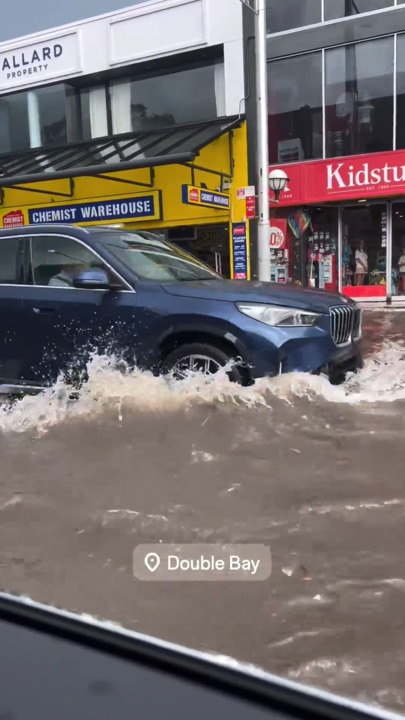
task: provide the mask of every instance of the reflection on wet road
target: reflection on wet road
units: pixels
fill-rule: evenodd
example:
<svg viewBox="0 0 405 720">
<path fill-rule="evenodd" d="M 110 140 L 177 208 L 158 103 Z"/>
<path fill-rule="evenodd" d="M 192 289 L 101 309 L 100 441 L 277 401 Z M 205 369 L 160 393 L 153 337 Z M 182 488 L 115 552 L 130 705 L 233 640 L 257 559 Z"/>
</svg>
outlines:
<svg viewBox="0 0 405 720">
<path fill-rule="evenodd" d="M 262 383 L 252 389 L 238 390 L 221 381 L 202 386 L 194 381 L 180 393 L 151 378 L 124 378 L 105 367 L 95 367 L 85 397 L 73 406 L 66 403 L 62 393 L 24 401 L 9 414 L 0 415 L 1 468 L 0 493 L 0 585 L 3 590 L 27 594 L 36 599 L 119 622 L 131 628 L 261 665 L 272 672 L 402 710 L 405 702 L 402 677 L 405 664 L 405 566 L 402 555 L 405 542 L 404 420 L 405 396 L 405 366 L 402 345 L 405 314 L 369 314 L 365 328 L 369 362 L 363 372 L 343 388 L 332 388 L 321 378 L 298 376 Z M 272 547 L 273 569 L 271 580 L 260 583 L 142 583 L 132 578 L 132 550 L 136 544 L 151 542 L 266 543 Z M 385 348 L 382 333 L 391 343 Z"/>
</svg>

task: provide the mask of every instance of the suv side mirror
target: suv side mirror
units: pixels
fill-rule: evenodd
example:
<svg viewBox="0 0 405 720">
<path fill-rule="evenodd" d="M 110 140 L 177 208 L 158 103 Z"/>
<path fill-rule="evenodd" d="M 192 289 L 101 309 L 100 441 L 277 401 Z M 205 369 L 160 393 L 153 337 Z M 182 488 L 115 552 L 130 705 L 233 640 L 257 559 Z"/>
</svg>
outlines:
<svg viewBox="0 0 405 720">
<path fill-rule="evenodd" d="M 76 274 L 73 279 L 73 287 L 81 289 L 110 289 L 111 284 L 107 274 L 103 269 L 97 268 L 83 270 Z"/>
</svg>

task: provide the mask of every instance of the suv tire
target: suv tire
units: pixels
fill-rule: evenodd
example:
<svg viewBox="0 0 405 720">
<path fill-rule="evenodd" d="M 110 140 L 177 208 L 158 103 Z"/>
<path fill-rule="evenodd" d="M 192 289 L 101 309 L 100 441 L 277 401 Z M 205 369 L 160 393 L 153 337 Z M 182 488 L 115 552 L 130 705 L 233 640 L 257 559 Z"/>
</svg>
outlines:
<svg viewBox="0 0 405 720">
<path fill-rule="evenodd" d="M 228 352 L 213 345 L 205 343 L 191 343 L 180 346 L 173 351 L 162 361 L 162 371 L 164 374 L 175 373 L 176 369 L 181 372 L 180 364 L 184 361 L 185 369 L 188 364 L 190 370 L 193 360 L 194 356 L 196 362 L 202 364 L 206 361 L 211 364 L 213 371 L 216 365 L 218 369 L 227 365 L 231 361 L 236 359 L 233 355 Z M 242 384 L 242 377 L 241 373 L 235 365 L 226 373 L 231 381 Z M 215 371 L 207 374 L 215 374 Z"/>
</svg>

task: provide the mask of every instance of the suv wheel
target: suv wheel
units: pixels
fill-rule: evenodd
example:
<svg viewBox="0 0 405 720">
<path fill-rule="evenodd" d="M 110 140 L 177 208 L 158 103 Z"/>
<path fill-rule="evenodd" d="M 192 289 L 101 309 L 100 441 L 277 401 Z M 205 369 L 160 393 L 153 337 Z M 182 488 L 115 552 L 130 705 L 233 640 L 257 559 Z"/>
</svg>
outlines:
<svg viewBox="0 0 405 720">
<path fill-rule="evenodd" d="M 191 343 L 186 345 L 181 346 L 169 354 L 164 360 L 162 364 L 162 370 L 164 374 L 172 373 L 175 378 L 180 380 L 185 378 L 189 372 L 200 372 L 206 375 L 213 375 L 235 358 L 227 352 L 212 345 L 203 343 Z M 235 365 L 227 373 L 230 380 L 238 383 L 242 383 L 242 376 Z"/>
</svg>

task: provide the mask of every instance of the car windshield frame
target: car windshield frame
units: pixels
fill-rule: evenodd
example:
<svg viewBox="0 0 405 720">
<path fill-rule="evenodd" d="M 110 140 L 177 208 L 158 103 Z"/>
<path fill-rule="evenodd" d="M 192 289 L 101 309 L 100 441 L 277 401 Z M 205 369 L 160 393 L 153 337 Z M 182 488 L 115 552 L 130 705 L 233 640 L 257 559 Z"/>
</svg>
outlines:
<svg viewBox="0 0 405 720">
<path fill-rule="evenodd" d="M 212 268 L 189 253 L 160 237 L 149 232 L 142 232 L 127 230 L 95 231 L 93 236 L 99 245 L 106 250 L 128 270 L 139 279 L 159 283 L 186 282 L 222 279 L 220 275 Z M 133 260 L 139 252 L 137 262 Z M 128 243 L 128 248 L 124 245 Z"/>
</svg>

